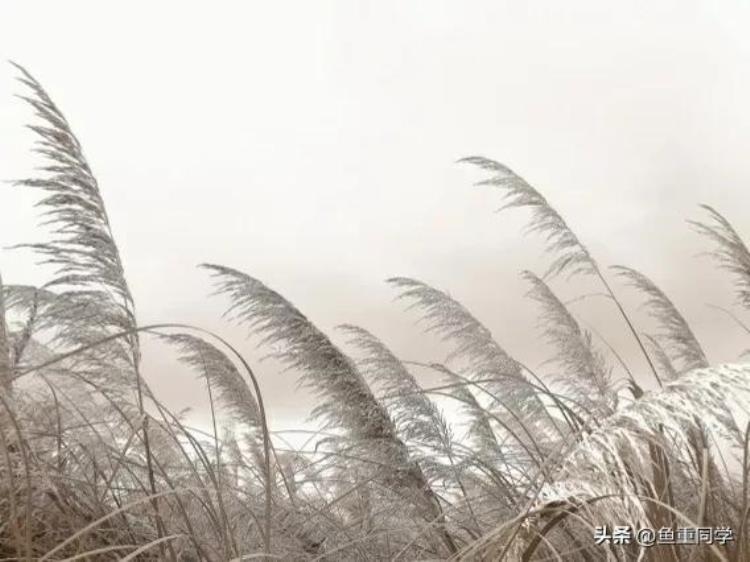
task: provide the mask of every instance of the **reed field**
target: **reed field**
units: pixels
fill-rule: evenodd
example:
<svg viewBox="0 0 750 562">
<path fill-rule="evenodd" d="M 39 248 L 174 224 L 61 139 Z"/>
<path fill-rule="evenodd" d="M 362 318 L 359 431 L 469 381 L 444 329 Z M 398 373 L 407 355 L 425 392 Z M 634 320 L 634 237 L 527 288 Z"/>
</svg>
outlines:
<svg viewBox="0 0 750 562">
<path fill-rule="evenodd" d="M 418 330 L 429 330 L 443 341 L 440 354 L 420 364 L 400 358 L 364 326 L 340 325 L 339 346 L 296 306 L 252 274 L 215 264 L 200 264 L 194 275 L 212 279 L 214 293 L 194 297 L 214 300 L 226 309 L 225 321 L 253 336 L 261 345 L 250 351 L 200 326 L 169 323 L 141 325 L 106 209 L 107 186 L 100 187 L 68 122 L 41 84 L 19 65 L 19 95 L 36 114 L 29 126 L 36 138 L 37 173 L 3 188 L 35 191 L 42 221 L 50 233 L 46 242 L 2 241 L 34 253 L 51 275 L 42 286 L 17 285 L 3 277 L 0 294 L 0 560 L 337 561 L 415 560 L 726 562 L 748 561 L 750 368 L 740 357 L 732 364 L 710 365 L 699 339 L 666 293 L 639 270 L 599 261 L 543 194 L 504 164 L 482 157 L 465 157 L 461 165 L 477 168 L 483 189 L 494 190 L 503 212 L 525 216 L 528 236 L 546 243 L 547 270 L 522 273 L 528 288 L 528 314 L 539 316 L 538 346 L 549 360 L 541 368 L 526 366 L 450 293 L 413 278 L 393 277 L 388 282 Z M 733 283 L 736 306 L 725 311 L 741 331 L 750 332 L 750 251 L 742 239 L 747 231 L 707 205 L 690 224 L 710 259 L 696 259 L 696 267 L 718 267 Z M 183 413 L 169 410 L 147 384 L 152 375 L 141 364 L 141 343 L 147 339 L 177 355 L 185 375 L 201 379 L 212 425 L 210 431 L 193 430 Z M 315 396 L 314 430 L 301 448 L 289 445 L 269 428 L 261 357 L 270 357 Z M 581 282 L 595 287 L 611 325 L 629 337 L 642 356 L 636 367 L 584 324 L 558 289 Z M 621 527 L 676 533 L 682 529 L 711 529 L 715 539 L 692 544 L 643 544 L 643 540 L 596 539 Z M 640 295 L 641 307 L 633 307 L 621 299 L 625 291 Z"/>
</svg>

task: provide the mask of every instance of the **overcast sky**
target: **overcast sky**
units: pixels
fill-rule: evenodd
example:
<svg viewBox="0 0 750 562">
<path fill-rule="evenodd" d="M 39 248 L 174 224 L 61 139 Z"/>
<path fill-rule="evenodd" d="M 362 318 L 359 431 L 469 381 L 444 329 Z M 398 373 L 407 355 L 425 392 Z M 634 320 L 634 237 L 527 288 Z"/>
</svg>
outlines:
<svg viewBox="0 0 750 562">
<path fill-rule="evenodd" d="M 698 203 L 714 204 L 749 238 L 750 132 L 750 3 L 694 1 L 603 2 L 599 1 L 373 2 L 66 2 L 4 1 L 0 6 L 0 55 L 26 66 L 45 86 L 73 125 L 100 183 L 142 321 L 181 321 L 216 329 L 242 343 L 242 335 L 219 319 L 223 303 L 208 298 L 210 283 L 195 264 L 210 261 L 242 269 L 280 291 L 326 331 L 345 321 L 369 328 L 404 356 L 441 358 L 442 351 L 414 323 L 382 280 L 393 275 L 413 276 L 448 291 L 476 313 L 512 353 L 535 364 L 542 361 L 532 305 L 523 299 L 522 269 L 544 270 L 538 241 L 520 236 L 526 213 L 495 214 L 498 193 L 471 187 L 479 174 L 455 162 L 462 156 L 481 154 L 507 163 L 547 195 L 603 264 L 623 263 L 643 270 L 674 297 L 716 361 L 731 360 L 745 348 L 735 328 L 705 303 L 731 304 L 727 284 L 698 253 L 707 248 L 685 222 L 701 216 Z M 10 179 L 28 175 L 34 162 L 28 152 L 32 139 L 24 127 L 31 113 L 13 94 L 21 91 L 10 65 L 0 67 L 0 176 Z M 39 239 L 31 194 L 5 186 L 0 194 L 0 241 L 5 245 Z M 308 400 L 290 393 L 295 379 L 258 364 L 259 351 L 242 344 L 258 368 L 275 421 L 282 426 L 306 415 Z M 149 381 L 175 406 L 201 403 L 200 387 L 181 378 L 158 348 L 148 346 Z M 1 250 L 0 269 L 6 282 L 41 282 L 45 279 L 27 254 Z M 640 366 L 617 318 L 606 310 L 578 311 Z M 565 294 L 577 289 L 556 285 Z"/>
</svg>

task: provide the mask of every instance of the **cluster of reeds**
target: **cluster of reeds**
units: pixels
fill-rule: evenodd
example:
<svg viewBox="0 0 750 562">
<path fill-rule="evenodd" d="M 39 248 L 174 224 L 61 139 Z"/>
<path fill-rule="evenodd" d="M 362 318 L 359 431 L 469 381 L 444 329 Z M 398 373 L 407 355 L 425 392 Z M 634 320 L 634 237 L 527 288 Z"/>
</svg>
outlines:
<svg viewBox="0 0 750 562">
<path fill-rule="evenodd" d="M 349 342 L 342 349 L 282 295 L 245 273 L 217 265 L 202 265 L 227 305 L 227 318 L 261 339 L 261 346 L 316 395 L 320 429 L 301 450 L 272 437 L 263 402 L 263 377 L 230 342 L 198 327 L 174 324 L 140 326 L 99 187 L 67 120 L 35 79 L 18 66 L 26 100 L 36 112 L 37 153 L 45 160 L 38 177 L 17 182 L 42 194 L 39 204 L 52 233 L 49 242 L 27 246 L 55 269 L 51 280 L 39 287 L 0 284 L 0 560 L 424 560 L 428 559 L 625 561 L 748 560 L 748 415 L 750 368 L 741 363 L 712 367 L 690 326 L 663 291 L 638 270 L 601 265 L 537 189 L 501 163 L 477 157 L 464 160 L 488 173 L 482 184 L 498 189 L 505 198 L 504 208 L 523 207 L 532 212 L 528 230 L 546 239 L 551 264 L 543 276 L 525 272 L 530 298 L 539 306 L 542 337 L 551 354 L 544 373 L 537 373 L 508 353 L 472 313 L 446 293 L 413 279 L 393 278 L 388 281 L 429 330 L 441 336 L 446 352 L 433 363 L 417 364 L 399 359 L 378 337 L 357 326 L 341 326 Z M 146 336 L 176 350 L 183 365 L 204 380 L 213 429 L 206 434 L 188 427 L 183 416 L 170 412 L 150 389 L 141 367 L 140 340 Z M 632 337 L 650 372 L 638 373 L 586 329 L 552 288 L 555 278 L 584 276 L 599 284 L 615 321 Z M 736 538 L 728 544 L 693 547 L 594 544 L 593 529 L 604 525 L 660 528 L 731 526 Z M 750 252 L 728 220 L 707 206 L 708 219 L 693 226 L 710 240 L 715 263 L 734 277 L 739 307 L 750 308 Z M 640 292 L 654 328 L 645 332 L 614 290 L 628 284 Z M 429 368 L 443 382 L 425 389 L 414 374 Z M 459 419 L 448 420 L 437 403 L 449 399 L 460 406 Z"/>
</svg>

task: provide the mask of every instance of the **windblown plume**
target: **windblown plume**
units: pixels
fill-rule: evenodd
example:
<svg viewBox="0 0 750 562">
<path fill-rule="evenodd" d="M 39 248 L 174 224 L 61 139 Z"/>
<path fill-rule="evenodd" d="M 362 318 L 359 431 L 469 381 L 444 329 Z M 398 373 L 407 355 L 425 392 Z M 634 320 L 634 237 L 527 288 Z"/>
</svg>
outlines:
<svg viewBox="0 0 750 562">
<path fill-rule="evenodd" d="M 37 303 L 37 306 L 50 302 L 56 298 L 56 294 L 34 286 L 26 285 L 3 285 L 3 293 L 6 312 L 16 311 L 22 313 L 26 312 Z"/>
<path fill-rule="evenodd" d="M 17 181 L 17 185 L 38 189 L 45 194 L 38 204 L 42 209 L 46 224 L 53 227 L 53 236 L 50 242 L 23 245 L 42 255 L 43 263 L 52 265 L 56 270 L 55 277 L 43 288 L 56 291 L 60 297 L 45 312 L 44 327 L 56 328 L 56 343 L 67 348 L 82 346 L 117 332 L 132 330 L 136 325 L 133 299 L 125 279 L 120 255 L 111 231 L 110 224 L 97 182 L 66 119 L 39 83 L 22 67 L 15 65 L 21 74 L 19 80 L 29 88 L 31 94 L 23 97 L 34 109 L 42 124 L 28 127 L 38 136 L 35 151 L 46 159 L 47 163 L 41 169 L 44 176 Z M 134 370 L 139 360 L 138 338 L 135 333 L 97 349 L 98 361 L 119 363 L 117 370 Z"/>
<path fill-rule="evenodd" d="M 647 299 L 644 304 L 648 309 L 649 314 L 660 324 L 660 330 L 656 338 L 663 344 L 662 346 L 678 373 L 683 373 L 696 368 L 705 368 L 709 366 L 708 362 L 702 348 L 686 320 L 665 293 L 648 278 L 643 274 L 633 269 L 621 266 L 613 267 L 620 276 L 625 278 L 636 288 L 646 295 Z"/>
<path fill-rule="evenodd" d="M 314 417 L 323 416 L 330 425 L 342 427 L 359 438 L 392 441 L 395 437 L 394 426 L 386 411 L 377 401 L 360 373 L 350 359 L 346 356 L 290 302 L 258 280 L 236 270 L 216 265 L 204 265 L 217 281 L 217 293 L 228 296 L 231 300 L 231 305 L 226 314 L 247 326 L 250 332 L 262 336 L 261 344 L 275 349 L 269 355 L 289 368 L 298 370 L 301 374 L 301 381 L 324 400 L 314 411 Z"/>
<path fill-rule="evenodd" d="M 361 350 L 362 357 L 357 360 L 357 364 L 366 379 L 378 386 L 385 396 L 382 400 L 388 407 L 403 439 L 432 447 L 434 453 L 441 454 L 451 449 L 453 437 L 449 426 L 436 404 L 430 400 L 409 370 L 381 341 L 369 332 L 356 326 L 344 325 L 339 328 L 349 336 L 351 344 Z"/>
<path fill-rule="evenodd" d="M 571 276 L 580 273 L 589 274 L 598 273 L 598 267 L 588 251 L 562 217 L 548 202 L 545 197 L 507 166 L 484 157 L 467 157 L 459 161 L 476 165 L 483 169 L 495 173 L 491 178 L 478 182 L 478 185 L 486 185 L 498 187 L 505 191 L 504 199 L 507 201 L 500 210 L 517 207 L 529 207 L 532 211 L 532 218 L 526 229 L 528 233 L 540 233 L 547 241 L 547 251 L 555 257 L 543 278 L 555 276 L 566 272 Z"/>
<path fill-rule="evenodd" d="M 493 403 L 489 405 L 508 425 L 514 427 L 520 422 L 533 433 L 541 442 L 552 428 L 550 424 L 551 418 L 539 396 L 524 374 L 521 365 L 496 343 L 490 331 L 482 324 L 460 303 L 447 294 L 419 281 L 407 278 L 392 278 L 387 282 L 401 290 L 399 299 L 411 301 L 409 308 L 415 308 L 422 313 L 421 320 L 426 323 L 427 331 L 437 333 L 443 340 L 455 344 L 454 348 L 448 356 L 448 360 L 459 359 L 465 362 L 463 369 L 467 377 L 475 381 L 481 381 L 481 387 L 486 389 Z"/>
<path fill-rule="evenodd" d="M 460 359 L 467 362 L 467 370 L 471 372 L 475 378 L 489 378 L 494 375 L 501 375 L 505 377 L 522 377 L 520 365 L 496 343 L 490 331 L 469 312 L 464 306 L 449 295 L 422 282 L 410 278 L 394 277 L 387 282 L 400 291 L 398 299 L 410 301 L 409 309 L 417 309 L 421 314 L 421 319 L 426 325 L 427 331 L 435 333 L 455 346 L 448 356 L 447 360 Z"/>
<path fill-rule="evenodd" d="M 552 361 L 562 369 L 560 379 L 563 384 L 579 397 L 605 410 L 611 408 L 614 397 L 610 370 L 601 354 L 595 348 L 590 334 L 581 328 L 576 320 L 545 282 L 534 274 L 527 271 L 522 276 L 533 286 L 527 295 L 542 305 L 542 311 L 539 321 L 547 341 L 557 349 Z"/>
<path fill-rule="evenodd" d="M 649 348 L 651 355 L 654 359 L 655 364 L 659 369 L 664 379 L 668 380 L 672 380 L 679 376 L 679 374 L 672 362 L 669 356 L 659 341 L 654 336 L 646 334 L 645 337 L 645 341 Z"/>
<path fill-rule="evenodd" d="M 710 253 L 722 268 L 734 275 L 736 291 L 739 303 L 746 308 L 750 308 L 750 252 L 740 236 L 728 220 L 715 209 L 707 205 L 701 205 L 703 209 L 707 211 L 709 218 L 708 222 L 694 221 L 689 221 L 697 232 L 705 236 L 715 243 L 717 247 Z"/>
<path fill-rule="evenodd" d="M 213 345 L 201 338 L 187 334 L 177 334 L 161 336 L 167 341 L 177 346 L 180 352 L 180 360 L 196 370 L 213 388 L 218 390 L 218 399 L 231 413 L 235 419 L 243 423 L 252 431 L 261 427 L 259 408 L 257 401 L 245 380 L 239 372 L 233 362 L 221 351 Z"/>
</svg>

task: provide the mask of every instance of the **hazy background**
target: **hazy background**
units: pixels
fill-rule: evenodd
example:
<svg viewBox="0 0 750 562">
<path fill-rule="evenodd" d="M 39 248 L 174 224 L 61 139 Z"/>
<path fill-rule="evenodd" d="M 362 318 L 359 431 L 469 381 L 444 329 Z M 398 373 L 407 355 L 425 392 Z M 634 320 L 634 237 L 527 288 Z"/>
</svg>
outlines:
<svg viewBox="0 0 750 562">
<path fill-rule="evenodd" d="M 509 351 L 534 365 L 547 358 L 538 343 L 534 306 L 525 300 L 519 270 L 544 271 L 538 240 L 520 236 L 527 213 L 494 214 L 499 193 L 470 187 L 480 175 L 454 161 L 478 153 L 507 163 L 544 192 L 604 264 L 621 263 L 641 269 L 663 287 L 683 310 L 714 361 L 732 360 L 746 347 L 735 327 L 706 303 L 731 304 L 727 282 L 699 252 L 707 248 L 684 221 L 702 216 L 697 204 L 707 202 L 722 210 L 749 239 L 750 131 L 750 5 L 745 2 L 694 1 L 602 2 L 389 2 L 368 2 L 1 2 L 0 7 L 0 56 L 23 63 L 44 84 L 72 124 L 99 179 L 142 322 L 179 320 L 215 329 L 238 342 L 257 367 L 276 428 L 295 425 L 308 414 L 310 399 L 294 392 L 294 376 L 256 361 L 262 354 L 219 317 L 224 303 L 207 297 L 211 284 L 195 265 L 208 260 L 244 270 L 282 293 L 327 332 L 343 321 L 366 326 L 405 357 L 441 359 L 444 351 L 416 325 L 382 280 L 393 275 L 413 276 L 450 292 L 484 321 Z M 12 95 L 21 91 L 10 65 L 0 66 L 0 177 L 13 179 L 32 172 L 30 110 Z M 206 405 L 202 387 L 174 365 L 170 354 L 147 343 L 147 379 L 172 407 Z M 4 185 L 0 193 L 0 245 L 39 240 L 32 194 Z M 642 364 L 617 317 L 605 305 L 574 309 L 641 369 Z M 43 282 L 44 276 L 25 252 L 1 250 L 0 269 L 6 282 Z M 555 284 L 567 296 L 584 289 Z"/>
</svg>

